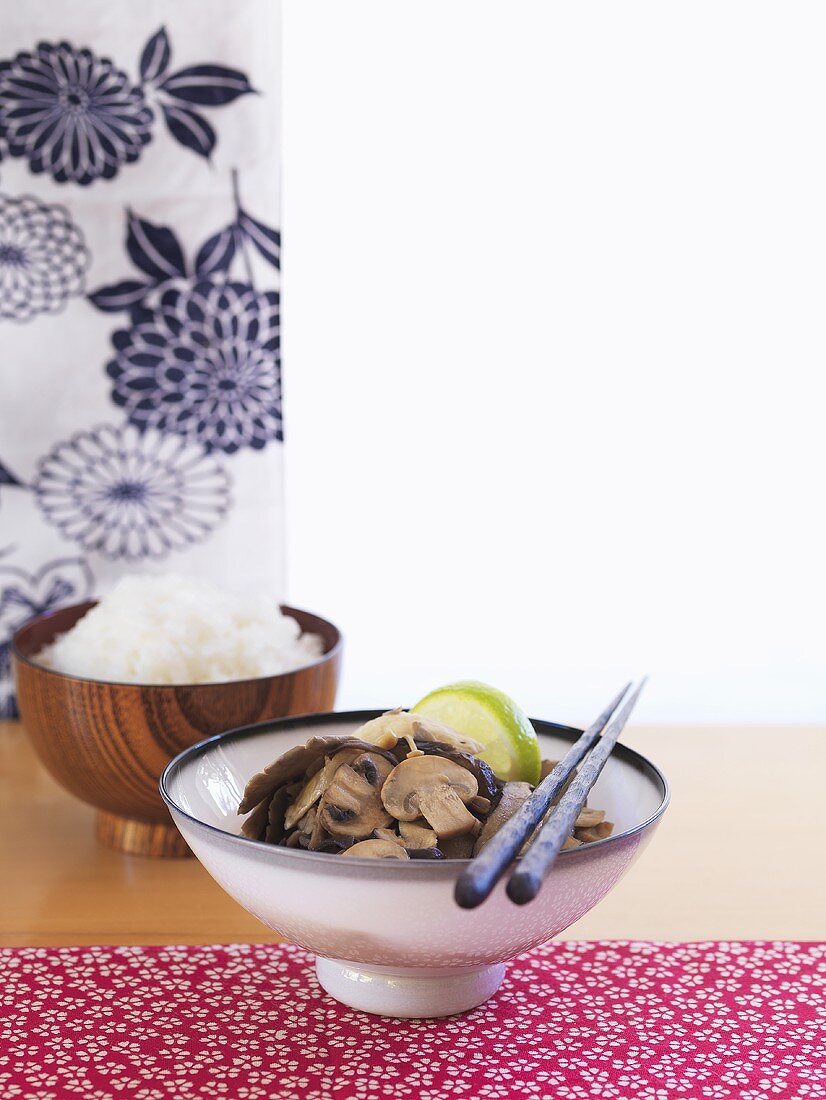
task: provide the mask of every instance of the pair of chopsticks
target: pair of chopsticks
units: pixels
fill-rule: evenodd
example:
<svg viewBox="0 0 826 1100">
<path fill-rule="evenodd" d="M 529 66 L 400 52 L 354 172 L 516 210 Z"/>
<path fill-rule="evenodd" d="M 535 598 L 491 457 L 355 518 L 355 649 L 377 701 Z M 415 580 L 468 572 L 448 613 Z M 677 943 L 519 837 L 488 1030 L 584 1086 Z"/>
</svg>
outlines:
<svg viewBox="0 0 826 1100">
<path fill-rule="evenodd" d="M 458 878 L 455 889 L 455 901 L 463 908 L 475 908 L 487 898 L 512 861 L 543 820 L 574 769 L 584 760 L 574 780 L 536 833 L 532 843 L 510 876 L 506 889 L 509 898 L 517 904 L 525 904 L 535 898 L 566 840 L 624 727 L 646 683 L 643 678 L 619 710 L 631 687 L 630 681 L 578 740 L 544 780 L 540 782 L 513 817 L 508 820 Z"/>
</svg>

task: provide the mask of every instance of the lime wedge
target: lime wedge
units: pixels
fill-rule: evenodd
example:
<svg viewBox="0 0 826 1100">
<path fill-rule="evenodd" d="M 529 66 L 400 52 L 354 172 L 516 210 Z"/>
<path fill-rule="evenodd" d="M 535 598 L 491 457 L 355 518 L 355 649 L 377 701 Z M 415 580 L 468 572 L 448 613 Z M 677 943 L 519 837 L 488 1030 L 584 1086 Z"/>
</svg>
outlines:
<svg viewBox="0 0 826 1100">
<path fill-rule="evenodd" d="M 499 778 L 508 781 L 524 781 L 535 785 L 540 778 L 541 754 L 536 734 L 529 720 L 513 700 L 497 689 L 480 682 L 467 680 L 447 685 L 428 694 L 413 707 L 412 711 L 428 716 L 485 745 L 485 751 L 479 756 L 488 763 Z"/>
</svg>

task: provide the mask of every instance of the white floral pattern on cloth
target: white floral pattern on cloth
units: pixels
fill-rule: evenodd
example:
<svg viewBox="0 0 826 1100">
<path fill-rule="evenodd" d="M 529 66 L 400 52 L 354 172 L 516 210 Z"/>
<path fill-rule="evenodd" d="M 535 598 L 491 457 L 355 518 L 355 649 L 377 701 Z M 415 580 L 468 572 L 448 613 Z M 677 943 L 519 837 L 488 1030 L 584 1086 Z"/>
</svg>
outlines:
<svg viewBox="0 0 826 1100">
<path fill-rule="evenodd" d="M 227 563 L 245 557 L 238 588 L 279 597 L 283 585 L 282 408 L 280 363 L 279 90 L 280 0 L 234 0 L 230 20 L 220 6 L 185 0 L 159 7 L 106 0 L 76 0 L 71 5 L 13 4 L 0 18 L 0 326 L 4 343 L 3 395 L 10 417 L 0 456 L 1 564 L 29 577 L 68 555 L 82 555 L 93 577 L 91 595 L 105 593 L 123 573 L 162 563 L 226 584 Z M 21 601 L 11 604 L 0 574 L 0 716 L 16 715 L 10 644 Z M 71 602 L 69 589 L 50 607 Z"/>
<path fill-rule="evenodd" d="M 365 1100 L 384 1097 L 424 1100 L 459 1097 L 475 1100 L 706 1100 L 818 1100 L 826 1095 L 826 943 L 717 943 L 665 944 L 606 941 L 553 943 L 514 960 L 498 995 L 474 1012 L 445 1020 L 387 1020 L 343 1008 L 319 990 L 308 953 L 292 946 L 24 948 L 0 950 L 0 1097 L 173 1100 L 221 1097 L 291 1100 Z"/>
<path fill-rule="evenodd" d="M 163 557 L 170 551 L 202 540 L 225 515 L 230 502 L 230 478 L 224 469 L 199 446 L 152 431 L 141 433 L 130 427 L 104 425 L 82 432 L 59 444 L 41 461 L 32 490 L 47 519 L 87 551 L 96 551 L 108 558 L 132 561 Z"/>
</svg>

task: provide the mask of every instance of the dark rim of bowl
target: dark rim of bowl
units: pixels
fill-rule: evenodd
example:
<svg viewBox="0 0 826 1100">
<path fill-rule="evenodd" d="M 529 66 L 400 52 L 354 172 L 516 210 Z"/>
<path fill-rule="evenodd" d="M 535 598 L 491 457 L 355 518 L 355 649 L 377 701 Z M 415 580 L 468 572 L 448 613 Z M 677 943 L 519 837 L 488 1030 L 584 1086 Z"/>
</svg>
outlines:
<svg viewBox="0 0 826 1100">
<path fill-rule="evenodd" d="M 257 736 L 270 732 L 285 732 L 310 726 L 323 726 L 351 722 L 361 724 L 382 714 L 384 710 L 358 710 L 303 715 L 266 721 L 217 734 L 186 749 L 171 760 L 162 773 L 159 783 L 161 796 L 169 809 L 181 815 L 198 828 L 241 845 L 270 853 L 271 857 L 316 862 L 331 863 L 330 853 L 314 852 L 299 848 L 287 848 L 226 831 L 197 818 L 180 807 L 171 796 L 168 786 L 176 773 L 218 744 Z M 661 800 L 656 810 L 642 822 L 622 832 L 577 848 L 560 852 L 560 858 L 582 857 L 593 851 L 640 834 L 661 818 L 670 802 L 670 785 L 661 769 L 641 753 L 619 742 L 612 753 L 653 781 L 660 788 Z M 574 742 L 583 733 L 581 729 L 543 720 L 531 719 L 536 732 Z M 470 860 L 404 860 L 403 869 L 407 874 L 411 868 L 429 872 L 450 870 Z M 397 872 L 401 864 L 396 860 L 379 860 L 361 857 L 351 858 L 350 862 L 360 866 L 383 867 Z"/>
<path fill-rule="evenodd" d="M 67 605 L 33 617 L 19 627 L 13 636 L 11 642 L 12 653 L 17 660 L 41 672 L 64 680 L 101 685 L 107 687 L 117 687 L 158 690 L 190 690 L 199 688 L 236 687 L 260 683 L 265 680 L 273 680 L 293 675 L 298 672 L 314 668 L 328 662 L 341 652 L 344 639 L 340 628 L 329 620 L 313 612 L 279 603 L 279 608 L 285 616 L 294 618 L 294 612 L 309 616 L 335 630 L 336 639 L 331 647 L 323 653 L 321 657 L 310 663 L 301 665 L 289 671 L 245 679 L 161 684 L 98 679 L 69 674 L 48 667 L 20 650 L 18 643 L 18 636 L 37 622 L 46 621 L 52 617 L 89 602 L 89 611 L 100 601 L 90 600 L 79 604 Z M 307 632 L 302 627 L 302 635 Z"/>
</svg>

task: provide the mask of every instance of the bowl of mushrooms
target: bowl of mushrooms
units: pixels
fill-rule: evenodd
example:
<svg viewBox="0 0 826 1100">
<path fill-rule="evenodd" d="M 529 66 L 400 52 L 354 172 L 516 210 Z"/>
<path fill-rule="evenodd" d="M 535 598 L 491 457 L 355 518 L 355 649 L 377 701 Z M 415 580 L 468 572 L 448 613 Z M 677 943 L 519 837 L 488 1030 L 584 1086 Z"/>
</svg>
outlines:
<svg viewBox="0 0 826 1100">
<path fill-rule="evenodd" d="M 479 742 L 440 723 L 406 711 L 321 714 L 281 720 L 220 734 L 184 751 L 169 764 L 161 778 L 161 794 L 191 850 L 226 891 L 279 936 L 315 953 L 318 979 L 327 992 L 352 1008 L 398 1017 L 445 1016 L 468 1010 L 491 997 L 502 983 L 505 961 L 555 936 L 585 914 L 606 895 L 637 858 L 655 830 L 669 800 L 666 780 L 655 765 L 625 745 L 616 747 L 539 895 L 529 905 L 514 906 L 500 884 L 480 908 L 464 911 L 454 902 L 455 879 L 532 791 L 529 783 L 502 781 L 481 758 Z M 568 749 L 582 731 L 534 719 L 545 770 Z"/>
</svg>

